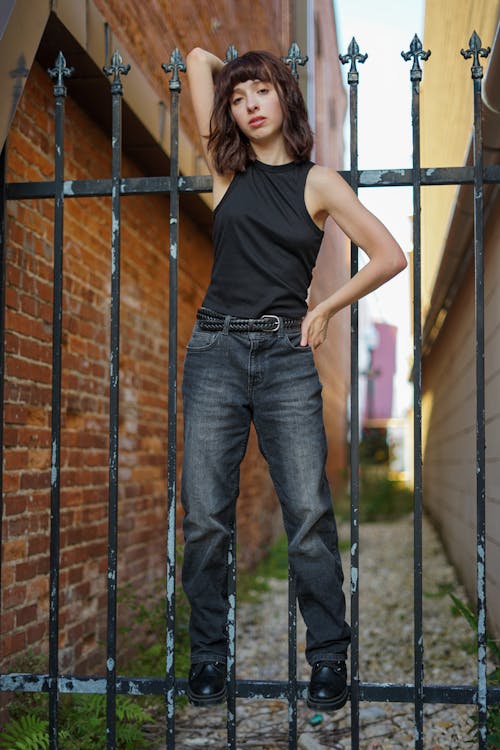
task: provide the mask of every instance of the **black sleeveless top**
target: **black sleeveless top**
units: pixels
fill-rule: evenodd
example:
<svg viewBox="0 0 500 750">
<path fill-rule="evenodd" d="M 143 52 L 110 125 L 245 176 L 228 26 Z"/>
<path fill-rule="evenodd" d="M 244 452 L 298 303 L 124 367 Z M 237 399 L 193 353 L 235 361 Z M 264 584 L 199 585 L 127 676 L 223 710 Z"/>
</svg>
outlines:
<svg viewBox="0 0 500 750">
<path fill-rule="evenodd" d="M 236 173 L 226 192 L 214 212 L 213 236 L 214 246 L 214 262 L 211 281 L 202 306 L 233 316 L 255 318 L 265 314 L 275 314 L 287 317 L 302 317 L 307 311 L 306 298 L 323 233 L 313 221 L 305 206 L 304 192 L 307 175 L 313 165 L 311 161 L 290 163 L 282 165 L 269 165 L 256 161 L 249 164 L 246 171 Z"/>
</svg>

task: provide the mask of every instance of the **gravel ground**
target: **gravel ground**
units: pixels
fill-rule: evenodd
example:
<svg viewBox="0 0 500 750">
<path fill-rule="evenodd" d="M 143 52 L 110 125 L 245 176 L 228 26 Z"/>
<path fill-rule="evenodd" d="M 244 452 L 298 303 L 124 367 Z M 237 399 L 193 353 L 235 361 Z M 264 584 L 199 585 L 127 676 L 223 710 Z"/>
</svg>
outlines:
<svg viewBox="0 0 500 750">
<path fill-rule="evenodd" d="M 390 523 L 364 524 L 360 532 L 360 677 L 362 682 L 413 682 L 413 523 L 409 518 Z M 467 653 L 464 645 L 471 642 L 471 631 L 463 618 L 452 616 L 450 590 L 465 602 L 465 595 L 443 553 L 439 540 L 428 522 L 424 522 L 424 602 L 424 658 L 426 683 L 455 684 L 473 683 L 475 679 L 475 658 Z M 237 673 L 239 678 L 256 679 L 287 679 L 287 582 L 273 579 L 258 603 L 245 602 L 238 606 Z M 362 703 L 360 710 L 360 750 L 401 750 L 414 747 L 413 704 Z M 237 747 L 276 750 L 288 748 L 286 703 L 272 700 L 242 700 L 237 701 Z M 424 714 L 424 750 L 465 750 L 470 747 L 473 708 L 436 705 L 427 705 Z M 317 716 L 300 700 L 298 709 L 299 749 L 304 750 L 342 750 L 351 748 L 349 704 L 339 712 Z M 177 713 L 175 746 L 182 750 L 199 747 L 223 750 L 226 746 L 225 707 L 201 709 L 188 706 Z M 309 679 L 309 670 L 304 657 L 304 627 L 300 617 L 298 642 L 300 679 Z M 349 554 L 344 556 L 345 581 L 349 580 Z M 340 528 L 340 538 L 348 538 L 348 528 Z"/>
</svg>

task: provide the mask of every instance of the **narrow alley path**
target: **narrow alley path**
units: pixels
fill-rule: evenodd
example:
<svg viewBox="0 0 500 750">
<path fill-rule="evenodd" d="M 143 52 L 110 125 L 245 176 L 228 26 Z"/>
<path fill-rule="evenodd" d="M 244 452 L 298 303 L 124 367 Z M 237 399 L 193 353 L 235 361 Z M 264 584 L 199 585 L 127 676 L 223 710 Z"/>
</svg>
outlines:
<svg viewBox="0 0 500 750">
<path fill-rule="evenodd" d="M 413 682 L 413 533 L 411 517 L 391 523 L 363 524 L 360 535 L 360 675 L 362 682 Z M 463 618 L 452 613 L 451 592 L 465 602 L 465 595 L 445 557 L 438 538 L 429 523 L 424 523 L 424 637 L 425 679 L 427 683 L 456 684 L 473 683 L 475 679 L 474 656 L 466 651 L 473 642 L 473 633 Z M 237 671 L 239 679 L 287 679 L 287 581 L 272 579 L 269 591 L 261 596 L 259 603 L 242 603 L 238 609 Z M 362 703 L 360 712 L 361 734 L 361 750 L 409 750 L 414 747 L 413 704 Z M 280 750 L 287 748 L 287 706 L 279 700 L 237 700 L 237 745 L 239 749 Z M 350 704 L 338 712 L 315 717 L 301 700 L 299 704 L 299 750 L 347 750 L 350 746 Z M 473 707 L 426 706 L 424 732 L 426 750 L 464 750 L 471 738 Z M 179 750 L 199 747 L 225 749 L 225 707 L 198 709 L 188 705 L 177 716 L 177 743 Z M 304 627 L 299 616 L 299 678 L 308 680 L 309 670 L 304 657 Z M 349 554 L 344 556 L 345 581 L 349 581 Z M 349 528 L 341 527 L 340 538 L 348 539 Z"/>
</svg>

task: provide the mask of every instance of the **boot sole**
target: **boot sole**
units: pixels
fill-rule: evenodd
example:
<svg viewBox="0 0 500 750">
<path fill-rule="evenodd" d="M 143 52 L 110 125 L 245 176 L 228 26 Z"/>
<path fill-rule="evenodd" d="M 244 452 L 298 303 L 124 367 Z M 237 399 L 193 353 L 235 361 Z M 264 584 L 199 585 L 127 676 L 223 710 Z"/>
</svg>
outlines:
<svg viewBox="0 0 500 750">
<path fill-rule="evenodd" d="M 344 691 L 338 696 L 332 699 L 327 699 L 323 700 L 317 699 L 313 699 L 308 692 L 307 699 L 307 706 L 313 709 L 326 711 L 337 710 L 343 707 L 347 701 L 349 693 L 347 686 Z"/>
<path fill-rule="evenodd" d="M 199 707 L 216 705 L 224 702 L 227 696 L 227 688 L 225 687 L 218 693 L 208 696 L 202 696 L 191 692 L 188 686 L 187 692 L 187 696 L 191 704 Z"/>
</svg>

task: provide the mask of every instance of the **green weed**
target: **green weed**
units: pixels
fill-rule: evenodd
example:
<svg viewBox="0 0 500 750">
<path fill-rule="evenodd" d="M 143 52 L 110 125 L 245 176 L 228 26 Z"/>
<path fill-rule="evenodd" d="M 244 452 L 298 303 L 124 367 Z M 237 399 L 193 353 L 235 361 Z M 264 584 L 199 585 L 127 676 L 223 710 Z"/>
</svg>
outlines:
<svg viewBox="0 0 500 750">
<path fill-rule="evenodd" d="M 390 478 L 386 471 L 371 467 L 363 466 L 360 473 L 359 492 L 359 522 L 374 522 L 395 520 L 411 513 L 413 509 L 413 491 L 402 482 Z M 336 515 L 339 520 L 348 521 L 350 517 L 351 499 L 347 489 L 336 497 L 334 503 Z"/>
<path fill-rule="evenodd" d="M 101 745 L 106 734 L 106 695 L 61 695 L 59 718 L 59 746 L 61 750 L 93 750 Z M 31 711 L 23 713 L 24 695 L 18 695 L 14 710 L 10 709 L 11 719 L 3 730 L 0 736 L 0 750 L 48 750 L 49 742 L 46 698 L 31 705 Z M 118 750 L 143 750 L 145 738 L 142 728 L 144 724 L 151 722 L 151 714 L 145 710 L 128 696 L 118 695 L 116 701 L 116 746 Z"/>
<path fill-rule="evenodd" d="M 489 750 L 500 750 L 500 705 L 490 707 L 488 711 L 487 726 L 488 737 L 487 742 L 487 746 Z M 489 686 L 500 687 L 500 647 L 497 642 L 487 635 L 487 646 L 493 662 L 496 666 L 487 677 L 487 682 Z M 453 594 L 449 593 L 453 603 L 452 613 L 462 615 L 470 626 L 472 630 L 477 631 L 478 617 L 467 604 L 465 604 Z M 468 653 L 475 650 L 475 644 L 467 644 L 465 648 Z M 477 718 L 474 713 L 473 719 L 475 723 L 475 731 L 477 734 Z"/>
</svg>

